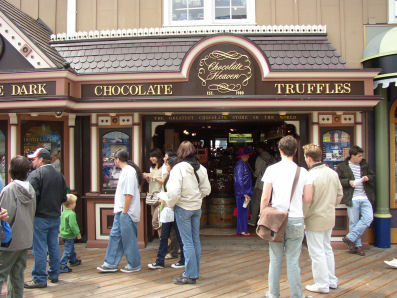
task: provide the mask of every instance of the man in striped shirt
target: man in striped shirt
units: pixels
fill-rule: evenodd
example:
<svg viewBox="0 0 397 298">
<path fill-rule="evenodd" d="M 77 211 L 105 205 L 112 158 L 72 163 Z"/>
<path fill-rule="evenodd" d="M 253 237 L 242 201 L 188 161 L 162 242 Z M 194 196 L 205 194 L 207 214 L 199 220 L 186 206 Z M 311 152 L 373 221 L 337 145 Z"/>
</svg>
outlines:
<svg viewBox="0 0 397 298">
<path fill-rule="evenodd" d="M 342 240 L 348 247 L 351 253 L 356 253 L 361 256 L 365 255 L 361 242 L 361 236 L 370 225 L 373 220 L 373 213 L 372 204 L 374 203 L 375 195 L 374 183 L 375 181 L 375 176 L 367 163 L 363 158 L 363 149 L 355 145 L 350 148 L 348 158 L 337 166 L 337 172 L 344 191 L 342 202 L 347 206 L 347 211 L 349 219 L 349 232 Z"/>
</svg>

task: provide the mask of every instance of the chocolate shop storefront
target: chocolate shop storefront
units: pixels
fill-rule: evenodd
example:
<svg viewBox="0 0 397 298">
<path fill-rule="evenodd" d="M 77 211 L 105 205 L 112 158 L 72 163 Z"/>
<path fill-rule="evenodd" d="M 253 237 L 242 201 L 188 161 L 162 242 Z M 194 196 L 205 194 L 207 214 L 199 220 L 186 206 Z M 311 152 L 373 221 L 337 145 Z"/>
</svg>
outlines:
<svg viewBox="0 0 397 298">
<path fill-rule="evenodd" d="M 121 148 L 128 149 L 133 160 L 147 172 L 149 168 L 148 153 L 154 146 L 165 150 L 177 147 L 181 140 L 189 139 L 196 145 L 200 161 L 207 167 L 214 192 L 203 203 L 203 227 L 233 227 L 233 194 L 231 185 L 234 162 L 233 151 L 244 142 L 254 146 L 261 143 L 277 158 L 277 142 L 283 135 L 292 134 L 298 137 L 301 146 L 311 141 L 324 147 L 324 159 L 332 167 L 345 158 L 351 145 L 356 144 L 364 148 L 370 162 L 374 162 L 373 109 L 382 98 L 373 94 L 373 79 L 379 71 L 373 69 L 350 70 L 327 39 L 325 26 L 264 27 L 251 26 L 233 29 L 220 27 L 210 30 L 165 29 L 117 31 L 108 36 L 99 32 L 81 33 L 75 36 L 56 35 L 48 45 L 42 41 L 47 33 L 43 28 L 28 31 L 38 25 L 32 20 L 31 27 L 20 30 L 22 25 L 10 17 L 7 21 L 1 20 L 0 32 L 2 41 L 0 64 L 0 131 L 1 176 L 8 181 L 7 165 L 11 157 L 17 154 L 27 154 L 39 146 L 47 147 L 53 155 L 54 163 L 64 174 L 71 190 L 81 198 L 76 209 L 79 221 L 88 247 L 104 247 L 113 221 L 112 210 L 113 194 L 117 183 L 118 171 L 110 160 L 112 153 Z M 139 243 L 142 248 L 151 238 L 150 215 L 144 203 L 144 184 L 141 199 L 142 214 L 139 226 Z M 336 225 L 333 235 L 336 242 L 347 232 L 346 209 L 338 205 Z M 303 167 L 304 161 L 301 151 L 295 160 Z"/>
</svg>

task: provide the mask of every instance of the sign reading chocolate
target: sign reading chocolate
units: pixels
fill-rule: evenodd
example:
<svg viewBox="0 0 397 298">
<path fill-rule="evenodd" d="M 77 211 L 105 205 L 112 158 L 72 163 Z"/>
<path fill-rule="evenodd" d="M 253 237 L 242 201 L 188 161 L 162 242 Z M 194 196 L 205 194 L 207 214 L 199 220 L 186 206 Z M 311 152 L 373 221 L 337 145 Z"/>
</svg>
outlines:
<svg viewBox="0 0 397 298">
<path fill-rule="evenodd" d="M 90 84 L 82 86 L 82 93 L 83 97 L 89 96 L 90 98 L 93 94 L 96 97 L 117 97 L 140 96 L 150 96 L 173 95 L 173 84 L 108 84 L 94 85 Z"/>
<path fill-rule="evenodd" d="M 226 52 L 219 50 L 214 50 L 201 59 L 199 63 L 199 67 L 197 76 L 201 81 L 202 86 L 207 88 L 207 95 L 234 93 L 238 95 L 244 95 L 244 88 L 248 83 L 252 76 L 252 72 L 251 61 L 249 57 L 234 50 Z"/>
</svg>

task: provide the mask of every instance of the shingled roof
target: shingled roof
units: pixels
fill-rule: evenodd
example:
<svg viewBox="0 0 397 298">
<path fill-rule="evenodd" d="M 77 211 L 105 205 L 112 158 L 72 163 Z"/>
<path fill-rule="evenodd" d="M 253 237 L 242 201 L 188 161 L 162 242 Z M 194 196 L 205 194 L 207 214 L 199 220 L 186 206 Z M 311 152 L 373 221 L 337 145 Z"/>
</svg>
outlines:
<svg viewBox="0 0 397 298">
<path fill-rule="evenodd" d="M 58 53 L 49 43 L 52 32 L 40 19 L 36 20 L 31 17 L 17 8 L 11 4 L 4 0 L 0 0 L 0 10 L 5 16 L 9 18 L 11 22 L 17 26 L 30 40 L 33 43 L 44 52 L 47 57 L 55 64 L 57 68 L 64 68 L 67 64 L 66 62 Z"/>
<path fill-rule="evenodd" d="M 172 36 L 168 38 L 136 38 L 113 40 L 62 41 L 54 42 L 52 45 L 77 73 L 118 73 L 127 72 L 131 73 L 142 72 L 148 73 L 159 72 L 178 72 L 181 68 L 182 61 L 188 50 L 206 36 L 186 36 L 176 37 Z M 268 61 L 271 70 L 322 70 L 347 69 L 346 63 L 328 40 L 325 34 L 301 35 L 294 35 L 245 36 L 262 50 Z"/>
</svg>

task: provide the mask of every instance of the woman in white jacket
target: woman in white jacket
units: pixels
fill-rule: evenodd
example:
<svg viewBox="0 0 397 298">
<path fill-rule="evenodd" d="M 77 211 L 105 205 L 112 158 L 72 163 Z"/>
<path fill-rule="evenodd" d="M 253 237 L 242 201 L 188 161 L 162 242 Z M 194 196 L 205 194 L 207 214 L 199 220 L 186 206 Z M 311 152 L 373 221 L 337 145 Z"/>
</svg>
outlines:
<svg viewBox="0 0 397 298">
<path fill-rule="evenodd" d="M 201 245 L 199 235 L 201 212 L 202 199 L 210 194 L 211 188 L 206 169 L 198 162 L 194 145 L 188 141 L 183 141 L 178 148 L 177 155 L 180 162 L 171 170 L 169 180 L 167 185 L 168 195 L 167 205 L 174 208 L 176 220 L 183 244 L 183 250 L 185 258 L 185 270 L 182 275 L 173 282 L 176 284 L 195 284 L 199 276 L 200 267 Z"/>
</svg>

